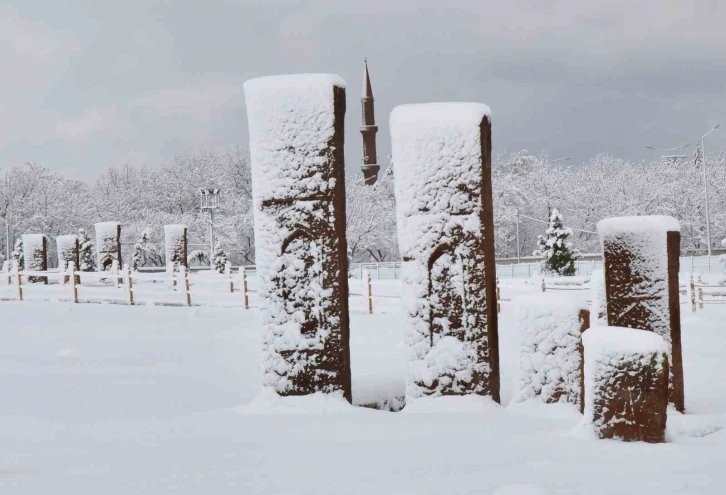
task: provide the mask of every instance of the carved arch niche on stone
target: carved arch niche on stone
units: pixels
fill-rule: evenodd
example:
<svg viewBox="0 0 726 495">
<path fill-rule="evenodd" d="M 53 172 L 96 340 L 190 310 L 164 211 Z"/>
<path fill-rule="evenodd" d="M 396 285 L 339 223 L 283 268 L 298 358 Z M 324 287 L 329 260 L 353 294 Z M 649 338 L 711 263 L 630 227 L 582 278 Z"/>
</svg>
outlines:
<svg viewBox="0 0 726 495">
<path fill-rule="evenodd" d="M 275 278 L 275 282 L 282 297 L 292 307 L 302 311 L 303 320 L 300 324 L 300 330 L 302 334 L 314 332 L 318 328 L 320 321 L 321 298 L 317 296 L 323 288 L 322 265 L 323 265 L 322 244 L 316 241 L 315 236 L 310 230 L 302 226 L 298 227 L 282 242 L 278 270 Z"/>
<path fill-rule="evenodd" d="M 433 252 L 428 261 L 428 289 L 429 311 L 430 342 L 433 346 L 436 337 L 453 336 L 463 340 L 465 331 L 464 310 L 466 302 L 464 264 L 460 254 L 452 244 L 446 243 L 439 245 Z"/>
</svg>

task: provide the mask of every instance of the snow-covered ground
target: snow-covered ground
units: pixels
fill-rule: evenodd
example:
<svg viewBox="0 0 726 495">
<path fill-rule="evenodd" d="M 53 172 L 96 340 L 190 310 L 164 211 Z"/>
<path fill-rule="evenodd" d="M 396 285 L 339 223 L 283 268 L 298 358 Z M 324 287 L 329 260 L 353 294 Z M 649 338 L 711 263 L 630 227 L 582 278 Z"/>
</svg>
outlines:
<svg viewBox="0 0 726 495">
<path fill-rule="evenodd" d="M 29 301 L 0 303 L 0 494 L 103 494 L 392 493 L 573 494 L 722 493 L 726 480 L 726 393 L 726 308 L 711 305 L 694 314 L 682 304 L 684 364 L 687 416 L 671 412 L 668 423 L 670 443 L 655 445 L 586 439 L 576 430 L 580 417 L 574 406 L 525 403 L 509 407 L 516 370 L 518 337 L 512 302 L 502 301 L 501 325 L 502 407 L 480 398 L 423 399 L 396 413 L 350 406 L 335 399 L 311 397 L 277 401 L 259 392 L 260 314 L 257 309 L 100 305 Z M 363 297 L 352 299 L 352 362 L 354 402 L 392 404 L 404 391 L 403 319 L 396 298 L 376 299 L 376 314 L 366 315 Z M 502 284 L 502 298 L 515 300 L 524 293 L 537 294 L 537 285 L 514 280 Z M 562 297 L 583 297 L 588 292 L 571 291 Z"/>
</svg>

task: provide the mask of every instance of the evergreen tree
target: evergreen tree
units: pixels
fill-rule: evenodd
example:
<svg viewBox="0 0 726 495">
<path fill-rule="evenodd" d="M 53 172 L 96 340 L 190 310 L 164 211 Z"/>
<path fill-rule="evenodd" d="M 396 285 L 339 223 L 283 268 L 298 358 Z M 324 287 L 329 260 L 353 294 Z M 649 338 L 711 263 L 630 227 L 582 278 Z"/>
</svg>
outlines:
<svg viewBox="0 0 726 495">
<path fill-rule="evenodd" d="M 15 242 L 14 249 L 11 253 L 11 260 L 16 263 L 19 270 L 24 270 L 24 258 L 23 243 L 22 238 L 17 238 Z"/>
<path fill-rule="evenodd" d="M 229 260 L 229 254 L 223 249 L 221 247 L 219 243 L 216 243 L 215 248 L 213 259 L 213 267 L 216 271 L 220 273 L 224 273 L 226 265 Z"/>
<path fill-rule="evenodd" d="M 142 233 L 140 238 L 135 244 L 133 254 L 131 260 L 131 269 L 134 271 L 138 271 L 138 267 L 146 265 L 146 253 L 148 249 L 148 246 L 151 240 L 151 233 L 150 229 L 145 229 Z"/>
<path fill-rule="evenodd" d="M 78 232 L 80 265 L 79 270 L 89 272 L 96 270 L 96 259 L 94 251 L 94 245 L 91 241 L 90 237 L 85 229 L 80 228 Z"/>
<path fill-rule="evenodd" d="M 563 217 L 557 209 L 553 209 L 550 218 L 550 222 L 544 236 L 538 236 L 538 242 L 539 248 L 533 254 L 539 256 L 543 256 L 542 267 L 544 272 L 567 276 L 575 274 L 575 261 L 582 256 L 578 250 L 572 248 L 572 243 L 567 240 L 572 234 L 572 230 L 563 226 Z"/>
</svg>

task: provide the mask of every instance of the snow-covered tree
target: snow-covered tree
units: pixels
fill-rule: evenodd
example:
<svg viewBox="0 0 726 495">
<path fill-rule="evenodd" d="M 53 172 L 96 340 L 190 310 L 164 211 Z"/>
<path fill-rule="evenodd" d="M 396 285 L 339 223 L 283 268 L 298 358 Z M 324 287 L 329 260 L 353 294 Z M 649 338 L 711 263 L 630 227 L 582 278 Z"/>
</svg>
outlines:
<svg viewBox="0 0 726 495">
<path fill-rule="evenodd" d="M 213 266 L 216 271 L 220 273 L 224 273 L 226 265 L 229 260 L 229 254 L 226 250 L 222 249 L 219 243 L 216 243 L 214 255 L 213 260 Z"/>
<path fill-rule="evenodd" d="M 17 238 L 15 242 L 14 249 L 11 253 L 11 259 L 14 265 L 16 263 L 19 270 L 24 270 L 24 256 L 23 243 L 22 238 Z"/>
<path fill-rule="evenodd" d="M 79 251 L 79 257 L 80 265 L 79 270 L 88 272 L 96 270 L 96 256 L 94 250 L 94 245 L 90 237 L 84 228 L 80 228 L 78 231 Z"/>
<path fill-rule="evenodd" d="M 549 224 L 544 236 L 540 235 L 538 239 L 539 248 L 533 253 L 538 256 L 543 256 L 542 267 L 545 272 L 566 276 L 575 274 L 575 260 L 581 257 L 579 251 L 572 248 L 572 243 L 568 241 L 573 232 L 572 229 L 564 227 L 563 218 L 559 210 L 555 208 L 550 215 Z"/>
</svg>

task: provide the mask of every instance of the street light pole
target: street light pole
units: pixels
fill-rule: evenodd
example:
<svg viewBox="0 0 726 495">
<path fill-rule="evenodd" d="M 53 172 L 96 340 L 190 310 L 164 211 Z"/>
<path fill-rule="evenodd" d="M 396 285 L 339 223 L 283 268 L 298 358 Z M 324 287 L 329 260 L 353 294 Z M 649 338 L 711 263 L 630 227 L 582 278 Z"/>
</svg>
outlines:
<svg viewBox="0 0 726 495">
<path fill-rule="evenodd" d="M 519 215 L 518 210 L 515 214 L 516 218 L 516 230 L 517 252 L 517 264 L 521 263 L 520 239 L 519 230 Z"/>
<path fill-rule="evenodd" d="M 720 123 L 713 127 L 701 137 L 701 146 L 703 177 L 704 187 L 705 205 L 706 217 L 707 249 L 710 265 L 711 249 L 710 220 L 709 203 L 707 181 L 707 173 L 706 168 L 707 166 L 704 143 L 704 138 L 713 131 L 720 127 Z"/>
</svg>

